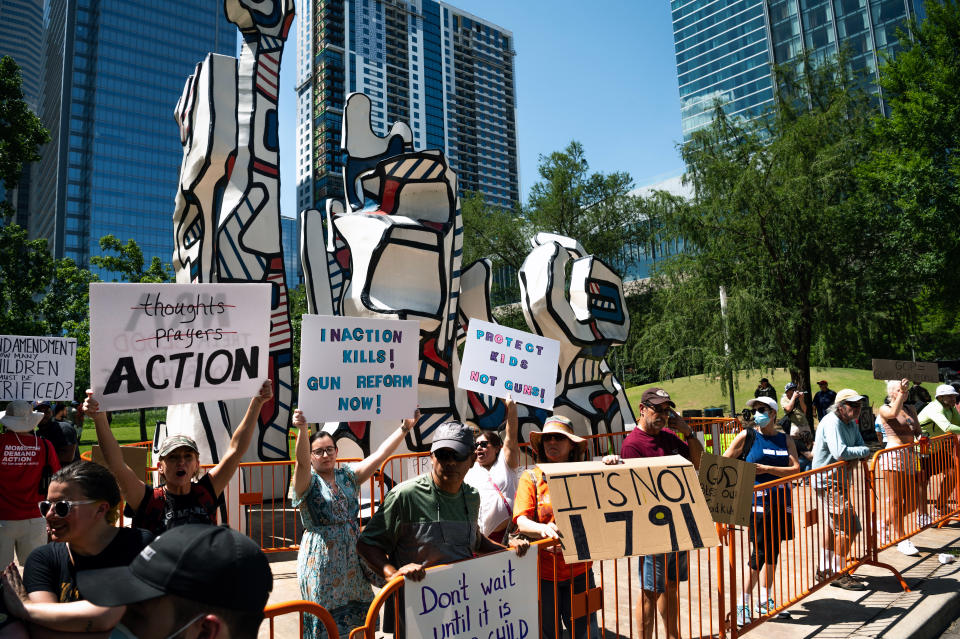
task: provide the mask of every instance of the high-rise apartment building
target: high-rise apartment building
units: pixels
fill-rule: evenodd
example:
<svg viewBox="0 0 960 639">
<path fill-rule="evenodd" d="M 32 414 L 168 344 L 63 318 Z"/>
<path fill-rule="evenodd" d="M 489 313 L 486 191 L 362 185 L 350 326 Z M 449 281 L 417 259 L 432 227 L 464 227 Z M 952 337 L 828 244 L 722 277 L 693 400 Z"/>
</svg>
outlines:
<svg viewBox="0 0 960 639">
<path fill-rule="evenodd" d="M 322 208 L 326 197 L 342 199 L 341 116 L 346 94 L 360 91 L 371 97 L 373 130 L 384 135 L 395 120 L 407 121 L 412 128 L 415 149 L 441 148 L 459 177 L 460 190 L 482 192 L 489 203 L 510 207 L 519 197 L 513 33 L 444 3 L 431 0 L 298 0 L 298 56 L 297 209 Z"/>
<path fill-rule="evenodd" d="M 173 249 L 172 215 L 183 151 L 173 113 L 187 78 L 208 52 L 237 55 L 237 28 L 225 19 L 222 0 L 48 0 L 44 18 L 44 50 L 40 115 L 52 138 L 34 172 L 30 235 L 47 238 L 54 256 L 71 258 L 86 267 L 90 256 L 99 252 L 98 239 L 111 233 L 123 241 L 135 238 L 147 259 L 156 255 L 169 264 Z"/>
<path fill-rule="evenodd" d="M 886 108 L 876 84 L 882 51 L 894 55 L 899 47 L 895 30 L 905 27 L 907 18 L 914 16 L 922 18 L 922 0 L 671 0 L 671 6 L 681 105 L 682 130 L 685 141 L 696 130 L 710 123 L 715 99 L 721 99 L 728 114 L 744 117 L 758 114 L 774 100 L 772 65 L 795 60 L 806 51 L 814 61 L 837 55 L 842 47 L 847 47 L 851 68 L 865 71 L 881 108 Z"/>
</svg>

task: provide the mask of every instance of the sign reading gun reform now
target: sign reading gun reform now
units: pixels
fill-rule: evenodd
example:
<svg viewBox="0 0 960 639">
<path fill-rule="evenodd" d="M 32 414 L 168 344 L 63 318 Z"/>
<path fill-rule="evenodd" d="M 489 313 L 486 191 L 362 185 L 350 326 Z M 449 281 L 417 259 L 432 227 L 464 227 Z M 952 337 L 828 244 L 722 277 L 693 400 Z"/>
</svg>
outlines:
<svg viewBox="0 0 960 639">
<path fill-rule="evenodd" d="M 694 467 L 683 457 L 675 455 L 642 459 L 626 459 L 622 465 L 605 465 L 600 462 L 582 462 L 539 465 L 547 479 L 555 518 L 562 535 L 564 560 L 568 563 L 672 552 L 717 546 L 720 542 Z"/>
<path fill-rule="evenodd" d="M 114 284 L 90 284 L 91 383 L 102 410 L 113 410 L 250 397 L 257 393 L 262 382 L 269 375 L 267 370 L 271 288 L 270 284 Z"/>
</svg>

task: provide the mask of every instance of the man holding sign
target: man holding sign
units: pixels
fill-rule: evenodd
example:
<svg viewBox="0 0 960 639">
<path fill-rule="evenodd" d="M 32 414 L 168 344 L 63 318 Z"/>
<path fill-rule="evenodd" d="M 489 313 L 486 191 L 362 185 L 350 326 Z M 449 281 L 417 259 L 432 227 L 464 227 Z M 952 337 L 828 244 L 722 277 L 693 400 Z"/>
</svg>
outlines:
<svg viewBox="0 0 960 639">
<path fill-rule="evenodd" d="M 636 428 L 625 438 L 621 450 L 622 458 L 640 458 L 679 455 L 691 461 L 698 470 L 703 448 L 690 426 L 673 410 L 675 406 L 667 392 L 660 388 L 653 387 L 643 392 L 639 406 L 639 415 Z M 643 592 L 642 605 L 635 608 L 637 624 L 644 639 L 652 638 L 654 629 L 654 603 L 659 611 L 664 622 L 668 639 L 679 638 L 679 598 L 678 583 L 688 579 L 687 551 L 676 553 L 644 556 L 639 563 Z M 679 433 L 684 439 L 679 438 L 675 433 Z"/>
</svg>

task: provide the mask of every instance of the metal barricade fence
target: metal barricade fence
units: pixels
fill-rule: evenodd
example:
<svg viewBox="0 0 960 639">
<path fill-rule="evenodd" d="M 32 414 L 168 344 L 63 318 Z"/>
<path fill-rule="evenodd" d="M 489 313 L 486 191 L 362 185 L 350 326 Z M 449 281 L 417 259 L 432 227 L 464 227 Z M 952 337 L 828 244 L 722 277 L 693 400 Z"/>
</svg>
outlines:
<svg viewBox="0 0 960 639">
<path fill-rule="evenodd" d="M 264 620 L 268 625 L 268 639 L 275 639 L 276 633 L 276 618 L 292 614 L 298 614 L 298 636 L 302 638 L 304 631 L 304 614 L 311 614 L 318 618 L 326 631 L 328 639 L 339 639 L 338 629 L 332 615 L 322 606 L 314 602 L 302 600 L 295 600 L 268 605 L 264 609 Z M 291 639 L 288 632 L 282 635 L 282 639 Z"/>
</svg>

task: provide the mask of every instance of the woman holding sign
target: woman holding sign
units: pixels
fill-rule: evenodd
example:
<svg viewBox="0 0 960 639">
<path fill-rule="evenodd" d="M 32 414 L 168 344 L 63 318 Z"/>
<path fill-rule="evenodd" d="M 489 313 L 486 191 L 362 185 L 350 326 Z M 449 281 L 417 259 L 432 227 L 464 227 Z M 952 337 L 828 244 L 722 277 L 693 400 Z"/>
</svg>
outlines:
<svg viewBox="0 0 960 639">
<path fill-rule="evenodd" d="M 495 431 L 482 430 L 476 435 L 475 446 L 477 461 L 465 477 L 465 482 L 477 489 L 481 499 L 479 517 L 480 532 L 497 543 L 502 543 L 512 519 L 514 499 L 516 494 L 518 481 L 517 474 L 520 458 L 519 444 L 517 439 L 518 423 L 517 404 L 508 393 L 504 401 L 506 409 L 506 424 L 505 437 L 503 441 Z"/>
<path fill-rule="evenodd" d="M 172 527 L 188 523 L 216 523 L 216 508 L 222 494 L 238 468 L 243 456 L 251 442 L 262 406 L 273 397 L 272 380 L 264 381 L 257 396 L 252 398 L 243 419 L 232 435 L 230 442 L 219 463 L 196 481 L 200 471 L 199 451 L 196 442 L 186 435 L 178 434 L 168 436 L 159 446 L 157 466 L 164 483 L 159 487 L 150 487 L 124 462 L 120 447 L 108 424 L 105 413 L 99 411 L 99 404 L 93 396 L 93 391 L 88 389 L 84 409 L 85 414 L 93 418 L 99 443 L 106 463 L 117 479 L 123 498 L 134 513 L 132 525 L 158 535 Z"/>
<path fill-rule="evenodd" d="M 293 484 L 293 506 L 299 508 L 304 530 L 298 555 L 298 578 L 303 599 L 317 602 L 331 612 L 341 637 L 346 637 L 352 629 L 363 624 L 369 606 L 373 599 L 373 592 L 362 571 L 356 547 L 359 530 L 359 495 L 361 485 L 368 480 L 416 424 L 420 416 L 419 409 L 412 419 L 407 419 L 369 456 L 358 463 L 337 467 L 337 445 L 330 434 L 320 430 L 311 437 L 303 411 L 296 409 L 293 416 L 293 426 L 297 428 L 296 455 Z M 305 615 L 302 638 L 313 639 L 323 634 L 323 627 L 315 616 Z"/>
<path fill-rule="evenodd" d="M 595 586 L 590 562 L 568 565 L 563 558 L 561 547 L 557 545 L 541 546 L 539 561 L 541 613 L 541 639 L 554 639 L 561 624 L 570 631 L 573 639 L 584 639 L 587 635 L 588 625 L 582 617 L 572 622 L 571 615 L 571 585 L 574 593 L 582 593 Z M 520 479 L 514 506 L 514 521 L 518 532 L 531 539 L 559 539 L 547 482 L 541 470 L 535 467 L 523 473 Z M 530 442 L 537 462 L 558 463 L 584 460 L 588 441 L 574 434 L 571 420 L 557 415 L 547 418 L 542 431 L 530 433 Z M 592 613 L 589 619 L 589 637 L 599 637 L 596 614 Z M 620 459 L 610 455 L 610 463 L 617 463 Z"/>
<path fill-rule="evenodd" d="M 750 573 L 745 581 L 737 610 L 737 625 L 749 624 L 752 616 L 752 592 L 759 582 L 760 565 L 763 564 L 764 574 L 763 584 L 759 589 L 760 596 L 756 611 L 760 615 L 770 614 L 777 606 L 771 591 L 782 541 L 794 537 L 790 484 L 784 483 L 755 495 L 749 537 L 752 550 L 749 560 Z M 754 410 L 754 429 L 743 429 L 722 455 L 728 458 L 738 458 L 756 465 L 755 485 L 769 482 L 801 471 L 797 450 L 792 438 L 776 426 L 777 402 L 767 397 L 758 397 L 747 402 L 747 407 Z M 762 539 L 758 539 L 757 530 L 762 531 Z"/>
</svg>

